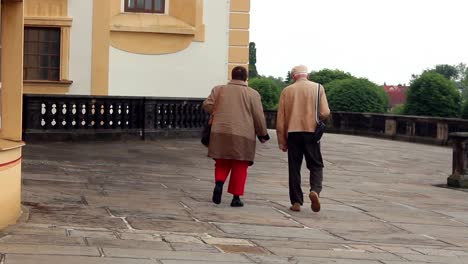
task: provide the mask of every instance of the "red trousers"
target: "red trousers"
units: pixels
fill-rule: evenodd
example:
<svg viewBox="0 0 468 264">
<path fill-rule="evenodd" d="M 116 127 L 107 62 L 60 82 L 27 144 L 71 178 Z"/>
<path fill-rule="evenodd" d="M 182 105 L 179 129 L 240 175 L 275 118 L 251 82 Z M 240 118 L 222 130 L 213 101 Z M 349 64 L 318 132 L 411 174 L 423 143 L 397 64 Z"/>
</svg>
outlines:
<svg viewBox="0 0 468 264">
<path fill-rule="evenodd" d="M 228 192 L 234 195 L 240 196 L 244 194 L 245 185 L 247 177 L 247 173 L 249 162 L 247 161 L 230 160 L 222 159 L 216 159 L 215 168 L 215 180 L 216 182 L 220 181 L 225 182 L 230 172 L 231 176 L 229 182 Z"/>
</svg>

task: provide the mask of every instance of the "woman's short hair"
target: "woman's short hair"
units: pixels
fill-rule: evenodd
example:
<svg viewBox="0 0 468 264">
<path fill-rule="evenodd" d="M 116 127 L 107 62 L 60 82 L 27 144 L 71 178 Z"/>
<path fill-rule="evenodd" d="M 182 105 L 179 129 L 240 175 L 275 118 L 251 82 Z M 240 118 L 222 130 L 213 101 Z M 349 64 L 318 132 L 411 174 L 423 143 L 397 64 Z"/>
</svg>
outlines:
<svg viewBox="0 0 468 264">
<path fill-rule="evenodd" d="M 246 68 L 241 66 L 236 66 L 232 71 L 232 79 L 237 80 L 246 81 L 248 76 L 248 74 Z"/>
</svg>

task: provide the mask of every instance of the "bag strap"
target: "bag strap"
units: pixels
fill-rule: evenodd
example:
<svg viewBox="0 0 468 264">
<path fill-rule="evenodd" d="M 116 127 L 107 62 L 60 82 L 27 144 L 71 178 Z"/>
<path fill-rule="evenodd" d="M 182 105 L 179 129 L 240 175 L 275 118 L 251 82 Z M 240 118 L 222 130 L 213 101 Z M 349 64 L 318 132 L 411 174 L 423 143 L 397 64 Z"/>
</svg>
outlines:
<svg viewBox="0 0 468 264">
<path fill-rule="evenodd" d="M 319 114 L 320 106 L 320 90 L 321 86 L 322 85 L 318 84 L 317 94 L 316 103 L 316 121 L 318 125 L 320 122 Z"/>
</svg>

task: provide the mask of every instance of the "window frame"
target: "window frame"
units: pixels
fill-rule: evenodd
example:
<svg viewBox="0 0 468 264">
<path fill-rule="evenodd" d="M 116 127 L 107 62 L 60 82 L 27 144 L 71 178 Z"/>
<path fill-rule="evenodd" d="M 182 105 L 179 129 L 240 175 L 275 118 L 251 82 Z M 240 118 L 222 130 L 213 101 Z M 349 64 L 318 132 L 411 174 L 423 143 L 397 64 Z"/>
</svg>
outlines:
<svg viewBox="0 0 468 264">
<path fill-rule="evenodd" d="M 24 43 L 25 48 L 23 52 L 24 59 L 23 66 L 23 81 L 40 81 L 57 82 L 61 81 L 62 77 L 62 44 L 62 31 L 60 27 L 49 27 L 29 26 L 25 26 L 24 29 L 25 34 Z M 40 78 L 36 79 L 31 79 L 27 78 L 27 74 L 29 69 L 38 69 L 39 71 L 42 69 L 47 69 L 47 78 L 43 79 Z M 29 29 L 38 30 L 38 37 L 36 41 L 27 40 L 26 35 Z M 31 67 L 27 67 L 25 62 L 28 56 L 36 56 L 38 60 L 37 66 Z M 57 53 L 51 53 L 52 48 L 49 46 L 48 50 L 45 54 L 41 52 L 41 44 L 54 45 L 58 45 L 58 50 L 54 51 Z M 36 53 L 26 50 L 27 43 L 37 43 L 37 51 Z M 40 41 L 40 30 L 47 30 L 47 41 Z M 41 56 L 47 56 L 48 60 L 47 67 L 41 67 Z M 53 68 L 52 58 L 55 57 L 58 59 L 58 66 Z M 58 39 L 54 41 L 51 34 L 54 30 L 58 35 Z M 53 70 L 57 72 L 57 78 L 51 78 Z"/>
<path fill-rule="evenodd" d="M 154 3 L 158 0 L 143 0 L 146 1 L 152 1 L 152 8 L 153 9 L 149 10 L 138 8 L 129 8 L 129 0 L 125 0 L 124 3 L 124 12 L 133 13 L 138 13 L 157 14 L 165 14 L 166 6 L 166 0 L 161 0 L 162 2 L 162 8 L 161 10 L 157 10 L 156 11 Z M 133 0 L 136 1 L 138 0 Z"/>
</svg>

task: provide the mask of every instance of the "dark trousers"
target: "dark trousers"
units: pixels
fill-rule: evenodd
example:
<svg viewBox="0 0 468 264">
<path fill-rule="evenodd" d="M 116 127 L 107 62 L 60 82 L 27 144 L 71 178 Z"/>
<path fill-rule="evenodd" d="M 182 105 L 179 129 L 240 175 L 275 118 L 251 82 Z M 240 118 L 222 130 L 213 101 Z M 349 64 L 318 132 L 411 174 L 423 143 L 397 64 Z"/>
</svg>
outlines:
<svg viewBox="0 0 468 264">
<path fill-rule="evenodd" d="M 304 156 L 306 160 L 306 165 L 310 172 L 310 191 L 314 191 L 319 195 L 322 189 L 323 173 L 323 162 L 320 148 L 320 144 L 313 140 L 314 133 L 304 132 L 293 132 L 288 134 L 288 155 L 289 177 L 289 191 L 291 204 L 298 203 L 303 204 L 303 194 L 301 186 L 301 169 Z"/>
</svg>

